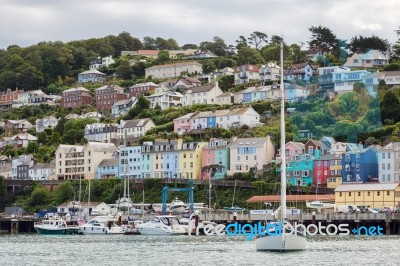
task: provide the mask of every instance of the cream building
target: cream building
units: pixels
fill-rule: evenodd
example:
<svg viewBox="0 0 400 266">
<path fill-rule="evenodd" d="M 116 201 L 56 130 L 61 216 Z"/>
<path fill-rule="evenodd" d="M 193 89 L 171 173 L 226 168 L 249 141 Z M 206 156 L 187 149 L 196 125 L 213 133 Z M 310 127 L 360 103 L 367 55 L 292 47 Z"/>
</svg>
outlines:
<svg viewBox="0 0 400 266">
<path fill-rule="evenodd" d="M 338 186 L 335 190 L 335 199 L 336 207 L 342 205 L 370 206 L 372 208 L 382 208 L 383 206 L 396 207 L 400 207 L 400 187 L 398 183 L 387 184 L 371 183 L 369 184 L 350 184 L 342 185 Z"/>
<path fill-rule="evenodd" d="M 177 77 L 181 75 L 186 73 L 189 74 L 201 74 L 202 72 L 202 66 L 200 63 L 196 62 L 177 62 L 179 63 L 174 63 L 162 65 L 156 65 L 145 69 L 145 76 L 147 79 L 150 75 L 154 78 L 166 78 Z"/>
<path fill-rule="evenodd" d="M 96 176 L 97 169 L 102 160 L 107 159 L 111 159 L 113 154 L 117 149 L 113 143 L 107 143 L 90 142 L 84 146 L 78 145 L 68 145 L 60 144 L 57 149 L 55 154 L 56 160 L 56 173 L 55 177 L 59 180 L 81 179 L 94 179 Z"/>
</svg>

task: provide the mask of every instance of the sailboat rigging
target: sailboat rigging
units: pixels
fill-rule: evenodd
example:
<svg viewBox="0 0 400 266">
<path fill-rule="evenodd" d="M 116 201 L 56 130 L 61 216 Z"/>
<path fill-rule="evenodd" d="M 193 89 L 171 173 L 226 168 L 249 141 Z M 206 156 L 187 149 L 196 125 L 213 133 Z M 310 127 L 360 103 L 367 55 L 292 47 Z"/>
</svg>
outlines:
<svg viewBox="0 0 400 266">
<path fill-rule="evenodd" d="M 281 75 L 280 86 L 281 96 L 280 125 L 281 137 L 280 144 L 282 152 L 281 160 L 281 195 L 280 202 L 281 200 L 280 212 L 280 222 L 273 222 L 276 226 L 284 228 L 283 229 L 280 236 L 276 231 L 274 235 L 269 231 L 264 233 L 256 237 L 256 249 L 259 251 L 298 251 L 305 250 L 305 235 L 301 232 L 287 233 L 285 229 L 285 224 L 287 224 L 286 217 L 286 159 L 284 151 L 286 139 L 285 124 L 285 98 L 284 91 L 283 68 L 283 42 L 281 42 L 280 52 L 281 60 Z"/>
</svg>

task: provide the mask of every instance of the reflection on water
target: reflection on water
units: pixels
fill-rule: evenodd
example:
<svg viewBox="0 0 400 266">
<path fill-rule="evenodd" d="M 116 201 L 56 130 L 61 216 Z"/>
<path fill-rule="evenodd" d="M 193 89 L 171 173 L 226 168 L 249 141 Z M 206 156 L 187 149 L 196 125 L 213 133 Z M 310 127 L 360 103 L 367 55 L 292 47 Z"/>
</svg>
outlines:
<svg viewBox="0 0 400 266">
<path fill-rule="evenodd" d="M 115 265 L 155 265 L 160 263 L 167 265 L 289 265 L 398 265 L 400 253 L 400 236 L 378 237 L 342 236 L 324 236 L 308 237 L 307 250 L 303 252 L 285 253 L 257 252 L 253 241 L 245 241 L 243 237 L 213 236 L 161 236 L 113 235 L 86 236 L 80 235 L 50 236 L 30 234 L 31 235 L 0 235 L 0 265 Z"/>
</svg>

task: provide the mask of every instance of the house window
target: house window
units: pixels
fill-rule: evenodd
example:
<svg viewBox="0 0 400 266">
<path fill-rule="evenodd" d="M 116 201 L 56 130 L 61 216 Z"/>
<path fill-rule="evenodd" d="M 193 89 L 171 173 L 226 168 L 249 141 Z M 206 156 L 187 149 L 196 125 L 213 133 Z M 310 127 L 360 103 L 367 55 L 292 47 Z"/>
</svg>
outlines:
<svg viewBox="0 0 400 266">
<path fill-rule="evenodd" d="M 377 196 L 380 196 L 380 191 L 377 191 Z"/>
<path fill-rule="evenodd" d="M 358 197 L 362 196 L 361 195 L 361 192 L 358 192 Z"/>
<path fill-rule="evenodd" d="M 387 196 L 390 196 L 390 191 L 387 191 Z"/>
<path fill-rule="evenodd" d="M 349 194 L 350 197 L 352 195 L 350 191 Z"/>
<path fill-rule="evenodd" d="M 370 196 L 370 191 L 368 191 L 367 194 L 367 196 Z"/>
<path fill-rule="evenodd" d="M 385 159 L 385 153 L 383 151 L 382 155 L 382 159 Z"/>
<path fill-rule="evenodd" d="M 339 197 L 342 197 L 342 192 L 339 192 Z"/>
<path fill-rule="evenodd" d="M 350 155 L 349 154 L 345 154 L 345 161 L 348 162 L 350 161 Z"/>
</svg>

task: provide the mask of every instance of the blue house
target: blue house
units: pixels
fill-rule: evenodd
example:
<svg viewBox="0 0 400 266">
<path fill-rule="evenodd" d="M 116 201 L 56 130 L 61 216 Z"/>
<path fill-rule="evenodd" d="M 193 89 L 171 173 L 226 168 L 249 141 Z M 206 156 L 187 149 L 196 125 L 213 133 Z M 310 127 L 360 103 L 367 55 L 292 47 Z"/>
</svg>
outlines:
<svg viewBox="0 0 400 266">
<path fill-rule="evenodd" d="M 107 159 L 102 160 L 97 169 L 96 178 L 97 179 L 111 179 L 118 178 L 120 177 L 119 172 L 119 166 L 118 157 L 115 158 Z"/>
<path fill-rule="evenodd" d="M 141 159 L 141 146 L 129 146 L 127 147 L 120 147 L 119 150 L 119 160 L 120 158 L 119 169 L 120 177 L 123 178 L 142 178 Z"/>
<path fill-rule="evenodd" d="M 217 123 L 216 120 L 216 116 L 211 116 L 213 117 L 208 117 L 207 120 L 207 128 L 211 128 L 215 127 Z"/>
<path fill-rule="evenodd" d="M 377 181 L 379 176 L 378 171 L 378 158 L 377 154 L 378 152 L 376 146 L 371 146 L 365 149 L 349 151 L 343 154 L 342 155 L 342 184 L 351 183 L 361 183 L 372 182 Z"/>
</svg>

